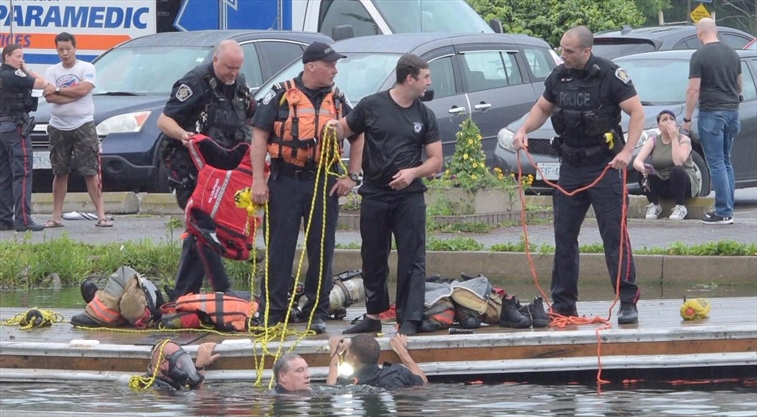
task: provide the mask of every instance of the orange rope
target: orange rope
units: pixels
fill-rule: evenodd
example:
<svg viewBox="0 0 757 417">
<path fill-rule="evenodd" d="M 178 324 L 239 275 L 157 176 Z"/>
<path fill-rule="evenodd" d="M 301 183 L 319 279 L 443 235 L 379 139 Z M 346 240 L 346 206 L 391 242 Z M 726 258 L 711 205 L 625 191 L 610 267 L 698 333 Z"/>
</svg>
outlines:
<svg viewBox="0 0 757 417">
<path fill-rule="evenodd" d="M 524 187 L 519 187 L 519 194 L 521 202 L 521 221 L 523 230 L 525 251 L 536 287 L 547 304 L 550 318 L 550 327 L 561 328 L 571 325 L 601 324 L 595 330 L 597 341 L 597 354 L 598 366 L 597 381 L 599 385 L 611 382 L 601 379 L 602 368 L 601 355 L 601 331 L 612 327 L 611 322 L 612 310 L 618 302 L 624 251 L 624 247 L 628 240 L 626 215 L 627 217 L 627 206 L 626 202 L 628 194 L 626 183 L 627 177 L 627 172 L 624 168 L 622 172 L 623 190 L 623 199 L 621 219 L 619 261 L 615 289 L 615 296 L 609 309 L 607 318 L 580 316 L 582 317 L 565 316 L 554 312 L 548 298 L 540 285 L 529 247 Z M 607 165 L 598 178 L 588 185 L 569 192 L 565 190 L 557 184 L 547 180 L 542 171 L 534 161 L 530 153 L 525 148 L 523 151 L 531 164 L 541 175 L 545 183 L 568 196 L 572 196 L 594 187 L 605 175 L 612 166 Z M 520 185 L 523 176 L 521 164 L 520 152 L 516 152 L 516 157 L 518 168 L 518 181 Z M 626 269 L 626 277 L 630 271 L 630 261 Z"/>
</svg>

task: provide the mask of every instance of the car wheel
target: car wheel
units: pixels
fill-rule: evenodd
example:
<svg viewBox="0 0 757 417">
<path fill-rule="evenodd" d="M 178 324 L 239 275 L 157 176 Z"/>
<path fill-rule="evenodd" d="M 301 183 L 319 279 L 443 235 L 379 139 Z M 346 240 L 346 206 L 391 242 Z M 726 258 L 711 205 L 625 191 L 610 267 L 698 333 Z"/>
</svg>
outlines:
<svg viewBox="0 0 757 417">
<path fill-rule="evenodd" d="M 152 193 L 170 193 L 171 191 L 169 187 L 168 174 L 167 169 L 161 157 L 162 145 L 157 147 L 158 151 L 154 159 L 155 168 L 154 173 L 150 187 L 148 191 Z"/>
<path fill-rule="evenodd" d="M 699 191 L 698 196 L 706 196 L 710 194 L 710 188 L 711 182 L 709 169 L 703 157 L 699 155 L 699 153 L 695 151 L 692 151 L 692 159 L 694 167 L 695 174 L 700 180 L 701 186 Z"/>
</svg>

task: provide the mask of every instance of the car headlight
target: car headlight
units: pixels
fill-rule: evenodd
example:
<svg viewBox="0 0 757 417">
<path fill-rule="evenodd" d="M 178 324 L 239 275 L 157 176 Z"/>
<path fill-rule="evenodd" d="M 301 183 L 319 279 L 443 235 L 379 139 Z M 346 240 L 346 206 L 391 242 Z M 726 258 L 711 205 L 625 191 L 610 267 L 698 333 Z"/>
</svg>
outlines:
<svg viewBox="0 0 757 417">
<path fill-rule="evenodd" d="M 647 129 L 643 130 L 640 136 L 639 140 L 636 145 L 636 148 L 641 148 L 650 138 L 661 135 L 661 131 L 657 128 Z M 628 133 L 624 133 L 624 138 L 627 143 L 628 140 Z"/>
<path fill-rule="evenodd" d="M 151 113 L 150 111 L 141 111 L 139 112 L 127 113 L 114 116 L 107 119 L 97 125 L 96 130 L 98 136 L 103 137 L 113 133 L 119 133 L 136 132 L 140 131 Z"/>
<path fill-rule="evenodd" d="M 513 139 L 514 137 L 514 132 L 506 128 L 502 128 L 498 133 L 497 140 L 498 145 L 504 149 L 512 152 L 516 152 Z"/>
</svg>

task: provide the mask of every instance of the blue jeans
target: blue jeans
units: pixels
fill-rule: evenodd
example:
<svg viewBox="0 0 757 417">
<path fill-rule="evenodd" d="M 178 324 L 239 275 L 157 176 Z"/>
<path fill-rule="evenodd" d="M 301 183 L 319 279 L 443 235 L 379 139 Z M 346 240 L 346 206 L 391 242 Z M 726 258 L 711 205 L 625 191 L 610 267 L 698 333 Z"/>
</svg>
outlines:
<svg viewBox="0 0 757 417">
<path fill-rule="evenodd" d="M 705 154 L 705 158 L 710 170 L 712 186 L 715 192 L 715 209 L 716 215 L 724 217 L 732 217 L 735 194 L 735 180 L 733 168 L 731 162 L 731 152 L 734 139 L 740 131 L 739 110 L 731 110 L 727 111 L 699 111 L 698 133 Z"/>
</svg>

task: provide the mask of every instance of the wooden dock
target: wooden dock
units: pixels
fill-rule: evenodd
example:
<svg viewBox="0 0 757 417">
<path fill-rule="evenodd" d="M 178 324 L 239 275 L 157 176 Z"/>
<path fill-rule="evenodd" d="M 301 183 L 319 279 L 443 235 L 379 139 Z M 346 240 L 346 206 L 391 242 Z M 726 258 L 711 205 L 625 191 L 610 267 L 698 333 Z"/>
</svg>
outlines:
<svg viewBox="0 0 757 417">
<path fill-rule="evenodd" d="M 618 326 L 613 310 L 612 328 L 600 331 L 601 346 L 595 331 L 598 325 L 571 326 L 563 329 L 510 329 L 494 326 L 478 329 L 473 334 L 451 335 L 446 331 L 410 337 L 409 352 L 430 377 L 479 379 L 489 377 L 536 380 L 540 376 L 550 375 L 550 381 L 556 375 L 596 374 L 600 359 L 603 371 L 610 374 L 642 376 L 652 373 L 672 375 L 679 370 L 698 372 L 706 378 L 719 375 L 757 376 L 757 297 L 711 298 L 712 310 L 708 319 L 684 322 L 679 315 L 681 300 L 647 300 L 639 302 L 640 319 L 638 324 Z M 263 351 L 248 337 L 237 337 L 201 332 L 163 332 L 88 330 L 74 328 L 67 321 L 82 310 L 68 309 L 52 309 L 65 317 L 66 322 L 24 331 L 12 326 L 0 326 L 0 381 L 112 380 L 146 372 L 151 345 L 166 337 L 178 340 L 193 356 L 199 343 L 210 341 L 219 343 L 216 351 L 222 355 L 207 371 L 208 380 L 255 380 L 255 366 Z M 309 363 L 313 380 L 325 379 L 329 359 L 328 338 L 340 334 L 349 324 L 349 320 L 328 321 L 328 334 L 308 336 L 297 342 L 295 337 L 287 337 L 281 346 L 284 352 L 292 349 Z M 607 317 L 611 302 L 580 302 L 577 311 L 587 316 Z M 395 362 L 399 360 L 389 347 L 389 337 L 395 333 L 394 325 L 385 325 L 378 340 L 382 349 L 381 361 Z M 7 319 L 28 309 L 22 308 L 0 308 L 0 319 Z M 270 377 L 272 354 L 265 356 L 265 378 Z M 268 342 L 268 350 L 274 353 L 279 349 L 279 342 Z M 360 308 L 349 310 L 350 319 L 363 313 Z M 293 324 L 292 328 L 303 330 L 304 324 Z"/>
</svg>

